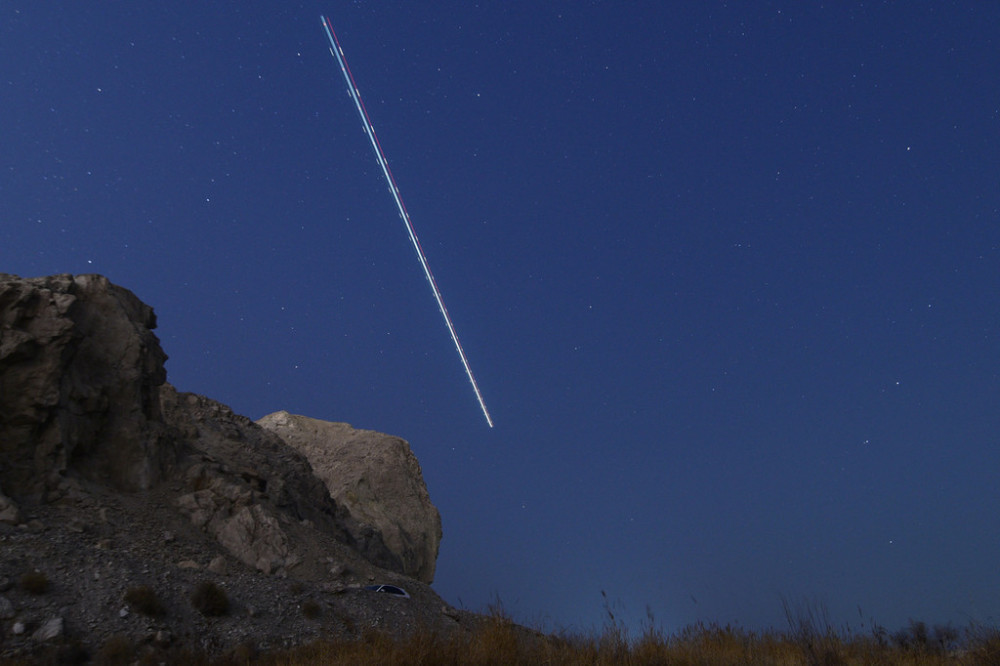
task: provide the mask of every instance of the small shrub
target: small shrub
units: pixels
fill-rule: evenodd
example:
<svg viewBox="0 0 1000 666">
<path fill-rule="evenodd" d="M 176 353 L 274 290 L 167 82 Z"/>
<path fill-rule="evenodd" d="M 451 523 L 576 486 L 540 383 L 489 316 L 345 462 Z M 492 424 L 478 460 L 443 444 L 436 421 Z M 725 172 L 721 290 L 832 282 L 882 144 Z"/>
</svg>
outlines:
<svg viewBox="0 0 1000 666">
<path fill-rule="evenodd" d="M 978 663 L 987 664 L 991 664 L 1000 663 L 1000 632 L 999 630 L 975 626 L 967 630 L 970 652 L 978 661 Z"/>
<path fill-rule="evenodd" d="M 303 614 L 307 619 L 314 620 L 318 618 L 322 615 L 322 608 L 319 603 L 311 599 L 304 601 L 301 607 Z"/>
<path fill-rule="evenodd" d="M 257 651 L 253 644 L 246 642 L 242 642 L 234 647 L 228 654 L 228 662 L 235 664 L 250 664 L 256 662 L 259 656 Z"/>
<path fill-rule="evenodd" d="M 131 607 L 141 614 L 152 617 L 162 616 L 166 613 L 154 590 L 150 586 L 142 585 L 131 588 L 126 592 L 124 599 Z"/>
<path fill-rule="evenodd" d="M 122 634 L 116 634 L 108 638 L 98 651 L 96 657 L 96 663 L 105 666 L 126 666 L 134 661 L 136 651 L 132 640 Z"/>
<path fill-rule="evenodd" d="M 37 571 L 28 572 L 22 575 L 20 579 L 20 586 L 28 593 L 36 595 L 41 595 L 48 591 L 50 584 L 47 577 L 44 573 Z"/>
<path fill-rule="evenodd" d="M 213 582 L 207 581 L 203 581 L 197 585 L 191 596 L 191 605 L 203 615 L 209 617 L 215 617 L 224 615 L 228 612 L 229 604 L 228 598 L 224 590 Z"/>
<path fill-rule="evenodd" d="M 68 666 L 87 663 L 91 659 L 91 655 L 79 639 L 62 637 L 55 644 L 50 646 L 38 656 L 41 657 L 37 663 L 48 663 Z"/>
<path fill-rule="evenodd" d="M 958 648 L 960 636 L 960 632 L 949 624 L 939 624 L 934 626 L 933 635 L 938 651 L 945 653 Z"/>
<path fill-rule="evenodd" d="M 929 644 L 929 634 L 927 626 L 924 622 L 911 620 L 907 629 L 900 630 L 896 635 L 896 641 L 900 648 L 907 649 L 919 652 L 926 652 Z"/>
<path fill-rule="evenodd" d="M 345 631 L 348 635 L 355 636 L 358 634 L 358 628 L 354 619 L 349 613 L 334 611 L 335 618 L 343 625 Z"/>
</svg>

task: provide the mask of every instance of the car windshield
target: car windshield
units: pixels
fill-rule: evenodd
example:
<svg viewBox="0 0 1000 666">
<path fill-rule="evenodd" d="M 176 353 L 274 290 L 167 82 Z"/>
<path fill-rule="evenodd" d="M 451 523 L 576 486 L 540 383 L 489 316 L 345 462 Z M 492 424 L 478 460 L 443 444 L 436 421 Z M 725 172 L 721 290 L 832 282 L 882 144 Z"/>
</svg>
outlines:
<svg viewBox="0 0 1000 666">
<path fill-rule="evenodd" d="M 393 585 L 371 585 L 366 587 L 366 589 L 372 591 L 389 594 L 405 597 L 409 597 L 408 593 L 401 588 Z"/>
</svg>

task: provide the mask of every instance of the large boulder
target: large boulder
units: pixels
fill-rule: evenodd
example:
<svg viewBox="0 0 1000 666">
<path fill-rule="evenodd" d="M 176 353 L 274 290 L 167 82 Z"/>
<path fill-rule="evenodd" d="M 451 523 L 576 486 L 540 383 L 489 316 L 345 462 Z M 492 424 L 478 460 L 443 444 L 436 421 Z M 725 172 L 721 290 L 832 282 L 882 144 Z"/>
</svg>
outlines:
<svg viewBox="0 0 1000 666">
<path fill-rule="evenodd" d="M 143 490 L 161 480 L 176 460 L 177 451 L 161 418 L 158 391 L 165 378 L 164 364 L 166 356 L 152 330 L 156 325 L 154 312 L 131 292 L 98 275 L 59 275 L 30 279 L 0 273 L 0 486 L 12 497 L 40 497 L 59 486 L 63 477 L 71 472 L 120 490 Z"/>
<path fill-rule="evenodd" d="M 280 411 L 259 419 L 256 423 L 280 437 L 289 445 L 305 455 L 317 476 L 325 483 L 332 498 L 347 509 L 354 519 L 381 534 L 384 544 L 398 559 L 400 572 L 427 583 L 432 582 L 442 533 L 440 514 L 431 502 L 417 459 L 404 439 L 372 431 L 355 429 L 346 423 L 329 422 Z"/>
<path fill-rule="evenodd" d="M 400 560 L 385 546 L 381 533 L 358 521 L 332 498 L 323 482 L 315 476 L 308 460 L 278 436 L 212 399 L 192 393 L 179 393 L 167 383 L 161 390 L 161 403 L 166 422 L 181 434 L 194 453 L 182 462 L 184 493 L 174 503 L 195 525 L 211 535 L 234 556 L 246 564 L 266 573 L 283 572 L 300 564 L 309 565 L 308 548 L 287 533 L 290 522 L 307 524 L 349 546 L 374 565 L 401 572 Z"/>
</svg>

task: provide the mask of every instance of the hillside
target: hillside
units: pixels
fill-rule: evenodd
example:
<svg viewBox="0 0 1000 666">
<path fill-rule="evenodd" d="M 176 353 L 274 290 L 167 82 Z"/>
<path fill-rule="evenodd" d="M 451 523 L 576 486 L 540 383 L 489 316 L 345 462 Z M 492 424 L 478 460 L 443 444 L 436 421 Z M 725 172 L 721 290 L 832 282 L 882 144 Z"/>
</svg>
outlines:
<svg viewBox="0 0 1000 666">
<path fill-rule="evenodd" d="M 262 420 L 269 430 L 204 395 L 179 392 L 167 383 L 153 310 L 130 292 L 97 275 L 61 275 L 32 279 L 0 274 L 0 657 L 21 657 L 63 650 L 92 654 L 119 640 L 157 654 L 190 650 L 215 656 L 237 649 L 259 651 L 303 645 L 318 638 L 351 639 L 373 630 L 398 639 L 426 631 L 444 635 L 468 631 L 478 620 L 451 607 L 430 588 L 442 525 L 409 446 L 398 438 L 280 412 Z M 404 588 L 410 598 L 366 590 L 377 583 Z"/>
</svg>

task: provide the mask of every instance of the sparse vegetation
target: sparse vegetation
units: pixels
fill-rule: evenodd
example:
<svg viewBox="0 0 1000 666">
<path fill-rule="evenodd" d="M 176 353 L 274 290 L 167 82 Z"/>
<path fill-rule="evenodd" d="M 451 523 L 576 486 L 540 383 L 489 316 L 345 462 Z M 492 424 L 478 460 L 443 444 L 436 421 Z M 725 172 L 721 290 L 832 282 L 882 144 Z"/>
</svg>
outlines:
<svg viewBox="0 0 1000 666">
<path fill-rule="evenodd" d="M 312 620 L 317 619 L 322 615 L 322 606 L 317 602 L 311 599 L 308 599 L 302 603 L 301 607 L 303 615 L 307 618 Z"/>
<path fill-rule="evenodd" d="M 945 654 L 954 649 L 958 644 L 960 633 L 950 625 L 936 625 L 930 630 L 924 622 L 911 620 L 909 626 L 896 632 L 892 637 L 892 641 L 900 650 L 920 654 Z"/>
<path fill-rule="evenodd" d="M 23 574 L 20 578 L 19 582 L 22 589 L 31 594 L 36 595 L 41 595 L 47 592 L 50 587 L 50 583 L 48 577 L 42 572 L 35 570 Z"/>
<path fill-rule="evenodd" d="M 136 650 L 133 641 L 123 634 L 115 634 L 108 638 L 98 651 L 96 656 L 95 663 L 105 666 L 127 666 L 135 661 L 135 656 Z"/>
<path fill-rule="evenodd" d="M 157 596 L 156 592 L 149 586 L 145 585 L 130 588 L 125 594 L 124 599 L 135 611 L 147 616 L 154 617 L 165 615 L 165 609 Z"/>
<path fill-rule="evenodd" d="M 207 617 L 216 617 L 225 615 L 228 611 L 229 607 L 229 602 L 228 597 L 223 589 L 211 581 L 203 581 L 197 585 L 192 594 L 191 599 L 192 606 L 202 614 Z"/>
<path fill-rule="evenodd" d="M 696 624 L 669 636 L 649 624 L 634 638 L 612 614 L 602 633 L 591 636 L 543 634 L 520 626 L 494 607 L 493 614 L 470 633 L 445 635 L 423 633 L 397 641 L 384 634 L 369 632 L 356 641 L 333 642 L 321 641 L 288 652 L 259 655 L 256 663 L 289 666 L 315 666 L 332 663 L 358 665 L 393 664 L 397 665 L 418 664 L 529 664 L 615 666 L 673 665 L 726 666 L 734 665 L 843 666 L 912 664 L 922 666 L 985 666 L 1000 663 L 1000 633 L 976 631 L 958 632 L 953 647 L 943 650 L 936 645 L 937 629 L 927 632 L 928 641 L 920 643 L 921 630 L 912 625 L 904 631 L 911 638 L 903 648 L 894 640 L 880 640 L 877 627 L 871 634 L 848 635 L 814 623 L 822 614 L 806 615 L 813 620 L 809 633 L 799 624 L 787 632 L 770 631 L 756 632 L 729 625 Z M 949 639 L 953 634 L 944 630 L 944 636 Z"/>
<path fill-rule="evenodd" d="M 681 666 L 777 665 L 788 666 L 889 666 L 897 664 L 920 666 L 986 666 L 1000 663 L 1000 631 L 976 625 L 962 631 L 947 625 L 929 627 L 917 621 L 892 634 L 876 624 L 861 634 L 830 628 L 822 605 L 784 606 L 789 626 L 785 631 L 751 631 L 736 626 L 699 623 L 669 635 L 656 627 L 652 614 L 639 632 L 633 636 L 606 601 L 606 621 L 602 631 L 591 635 L 548 634 L 517 625 L 496 602 L 471 630 L 443 634 L 427 630 L 402 639 L 375 631 L 365 631 L 358 640 L 320 641 L 287 651 L 260 653 L 252 644 L 240 644 L 216 658 L 178 645 L 160 651 L 152 645 L 142 645 L 123 635 L 111 636 L 93 656 L 95 664 L 163 663 L 189 666 L 251 664 L 278 666 L 318 666 L 332 663 L 358 666 L 438 664 L 444 665 L 543 664 L 558 666 L 676 665 Z M 218 601 L 224 590 L 206 581 L 197 587 L 204 597 Z M 301 604 L 305 615 L 308 603 L 320 604 L 309 599 Z M 59 663 L 73 663 L 60 658 Z"/>
</svg>

